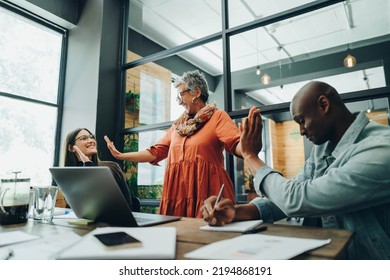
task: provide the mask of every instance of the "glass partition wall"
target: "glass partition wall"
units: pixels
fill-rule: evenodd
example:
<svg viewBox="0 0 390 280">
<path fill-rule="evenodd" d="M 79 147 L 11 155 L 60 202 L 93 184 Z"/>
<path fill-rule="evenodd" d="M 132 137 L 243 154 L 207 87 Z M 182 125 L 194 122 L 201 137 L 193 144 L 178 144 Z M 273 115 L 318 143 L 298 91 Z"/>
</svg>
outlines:
<svg viewBox="0 0 390 280">
<path fill-rule="evenodd" d="M 237 124 L 243 119 L 252 105 L 261 108 L 264 118 L 263 149 L 260 155 L 267 164 L 280 171 L 288 178 L 295 177 L 312 147 L 299 133 L 298 126 L 292 121 L 289 110 L 289 103 L 298 89 L 308 81 L 319 80 L 329 83 L 338 90 L 353 112 L 366 111 L 372 120 L 388 125 L 389 117 L 389 80 L 390 55 L 387 50 L 390 46 L 389 0 L 379 0 L 381 5 L 370 5 L 368 0 L 350 1 L 281 1 L 221 0 L 188 1 L 172 0 L 129 0 L 124 25 L 122 85 L 123 99 L 118 109 L 123 115 L 122 130 L 117 132 L 123 137 L 125 151 L 143 150 L 156 142 L 183 110 L 175 101 L 177 92 L 173 85 L 174 79 L 186 71 L 198 69 L 206 75 L 211 93 L 209 101 L 216 102 L 218 107 L 228 112 Z M 141 198 L 141 205 L 149 206 L 142 211 L 156 211 L 161 193 L 165 162 L 157 166 L 124 162 L 124 166 L 131 191 Z M 235 185 L 238 202 L 245 202 L 255 196 L 253 189 L 253 177 L 243 161 L 225 153 L 227 169 Z"/>
</svg>

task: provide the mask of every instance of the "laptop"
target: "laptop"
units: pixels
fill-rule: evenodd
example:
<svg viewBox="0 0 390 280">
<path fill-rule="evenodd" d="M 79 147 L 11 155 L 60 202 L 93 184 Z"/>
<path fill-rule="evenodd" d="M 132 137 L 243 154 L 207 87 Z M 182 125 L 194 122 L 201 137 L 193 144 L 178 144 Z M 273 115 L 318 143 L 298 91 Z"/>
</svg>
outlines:
<svg viewBox="0 0 390 280">
<path fill-rule="evenodd" d="M 49 169 L 55 181 L 59 187 L 67 201 L 77 217 L 99 222 L 103 222 L 118 226 L 131 227 L 139 227 L 150 226 L 180 220 L 180 217 L 136 212 L 132 212 L 121 191 L 109 167 L 103 166 L 98 166 L 94 167 L 53 167 Z"/>
</svg>

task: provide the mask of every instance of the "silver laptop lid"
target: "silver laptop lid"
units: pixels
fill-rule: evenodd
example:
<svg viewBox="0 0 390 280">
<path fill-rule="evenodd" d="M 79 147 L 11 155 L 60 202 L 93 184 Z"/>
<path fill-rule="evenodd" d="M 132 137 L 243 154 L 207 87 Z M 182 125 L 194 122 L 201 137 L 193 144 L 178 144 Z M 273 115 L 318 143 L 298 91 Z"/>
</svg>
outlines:
<svg viewBox="0 0 390 280">
<path fill-rule="evenodd" d="M 66 200 L 73 210 L 77 217 L 103 222 L 109 223 L 114 225 L 132 227 L 143 226 L 147 226 L 175 221 L 180 219 L 180 217 L 141 213 L 137 213 L 135 218 L 121 191 L 109 167 L 103 166 L 85 167 L 53 167 L 49 169 L 54 179 L 63 193 Z"/>
<path fill-rule="evenodd" d="M 129 226 L 134 227 L 138 226 L 131 212 L 130 208 L 120 190 L 110 169 L 104 165 L 97 167 L 55 167 L 49 168 L 52 175 L 77 217 L 124 226 Z"/>
</svg>

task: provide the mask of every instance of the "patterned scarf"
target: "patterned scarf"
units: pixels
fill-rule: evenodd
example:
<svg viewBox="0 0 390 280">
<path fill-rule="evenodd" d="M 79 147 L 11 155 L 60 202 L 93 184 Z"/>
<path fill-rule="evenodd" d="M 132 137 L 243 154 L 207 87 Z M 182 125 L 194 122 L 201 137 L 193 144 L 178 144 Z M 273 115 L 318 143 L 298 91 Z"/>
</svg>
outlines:
<svg viewBox="0 0 390 280">
<path fill-rule="evenodd" d="M 175 121 L 174 121 L 173 125 L 176 132 L 181 136 L 189 136 L 193 134 L 198 130 L 211 118 L 214 113 L 218 108 L 217 108 L 215 103 L 210 103 L 212 104 L 207 105 L 198 111 L 194 118 L 190 119 L 189 120 L 189 115 L 185 112 Z"/>
</svg>

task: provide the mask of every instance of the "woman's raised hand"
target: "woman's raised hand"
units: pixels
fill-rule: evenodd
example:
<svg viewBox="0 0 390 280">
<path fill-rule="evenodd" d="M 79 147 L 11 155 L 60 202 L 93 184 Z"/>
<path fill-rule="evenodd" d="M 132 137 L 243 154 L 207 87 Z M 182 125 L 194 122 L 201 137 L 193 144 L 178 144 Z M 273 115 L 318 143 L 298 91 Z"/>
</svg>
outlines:
<svg viewBox="0 0 390 280">
<path fill-rule="evenodd" d="M 112 155 L 117 159 L 121 160 L 123 159 L 122 157 L 123 153 L 119 152 L 116 148 L 114 144 L 108 137 L 108 136 L 105 135 L 104 138 L 105 142 L 106 140 L 107 146 Z"/>
</svg>

